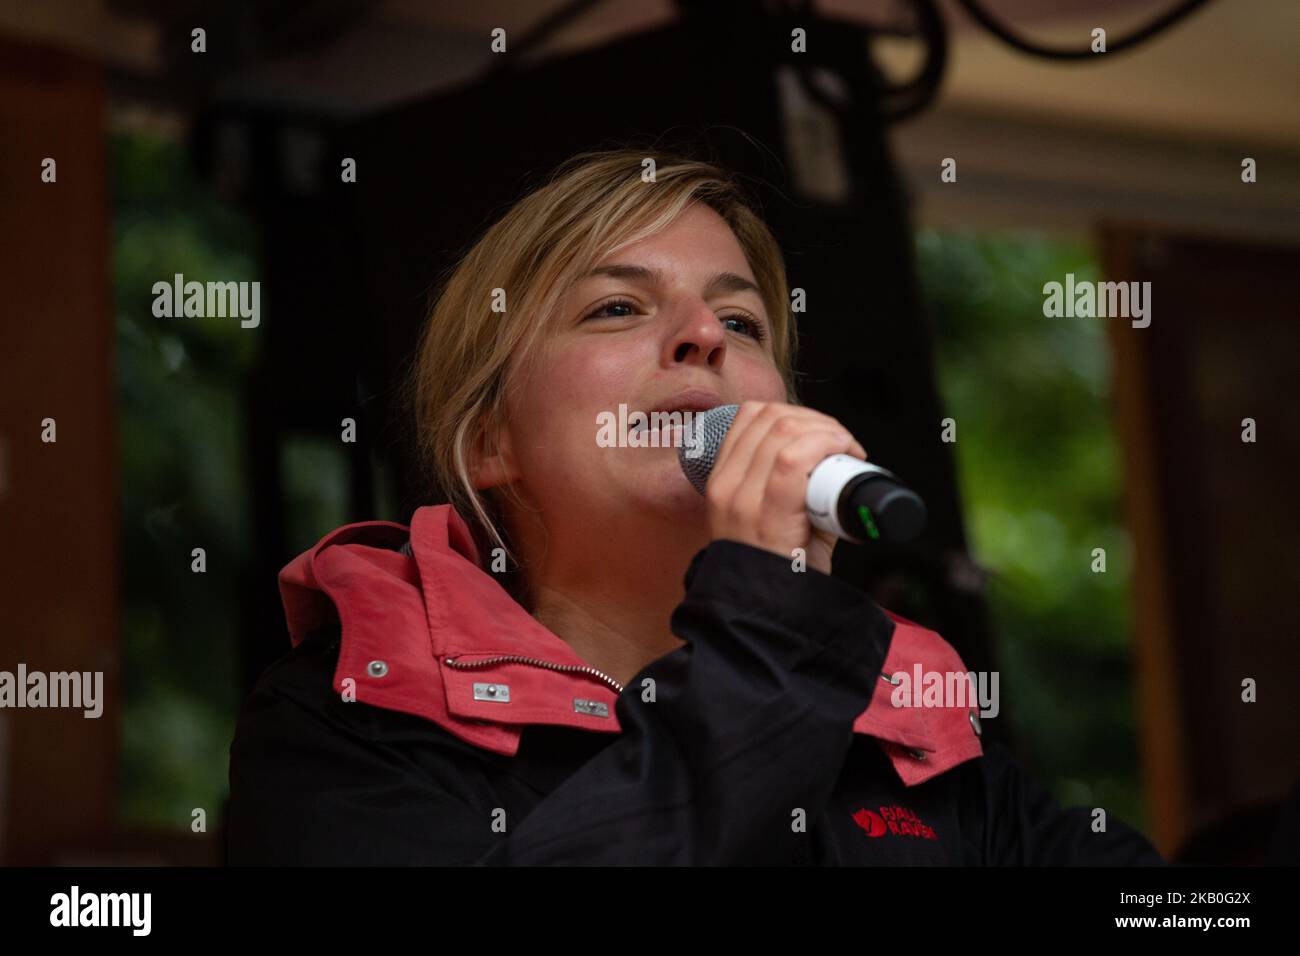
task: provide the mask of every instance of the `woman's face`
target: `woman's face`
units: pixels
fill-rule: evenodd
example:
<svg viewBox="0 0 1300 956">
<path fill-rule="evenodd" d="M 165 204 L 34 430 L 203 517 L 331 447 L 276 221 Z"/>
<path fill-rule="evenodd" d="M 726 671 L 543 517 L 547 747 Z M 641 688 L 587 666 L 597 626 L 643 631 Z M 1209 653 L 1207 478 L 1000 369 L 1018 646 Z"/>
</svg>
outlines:
<svg viewBox="0 0 1300 956">
<path fill-rule="evenodd" d="M 535 509 L 549 529 L 578 528 L 599 531 L 592 519 L 617 520 L 615 516 L 650 517 L 671 522 L 705 518 L 704 500 L 682 475 L 676 449 L 662 440 L 659 447 L 605 447 L 598 438 L 601 413 L 618 418 L 620 402 L 631 412 L 682 407 L 681 394 L 689 391 L 684 404 L 708 407 L 747 400 L 786 401 L 785 387 L 773 357 L 770 321 L 742 249 L 725 221 L 709 207 L 695 202 L 669 228 L 598 263 L 592 274 L 580 279 L 561 302 L 546 341 L 506 395 L 507 422 L 501 437 L 502 456 L 488 462 L 477 478 L 480 487 L 508 483 Z"/>
</svg>

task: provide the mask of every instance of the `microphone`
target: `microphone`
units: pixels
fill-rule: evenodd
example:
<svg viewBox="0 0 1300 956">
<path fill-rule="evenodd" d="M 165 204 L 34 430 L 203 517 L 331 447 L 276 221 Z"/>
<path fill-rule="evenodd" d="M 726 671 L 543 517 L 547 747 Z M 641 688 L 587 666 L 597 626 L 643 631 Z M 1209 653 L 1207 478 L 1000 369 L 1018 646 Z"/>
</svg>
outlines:
<svg viewBox="0 0 1300 956">
<path fill-rule="evenodd" d="M 909 541 L 918 535 L 924 526 L 927 514 L 923 500 L 884 468 L 845 454 L 826 457 L 811 473 L 806 495 L 806 505 L 810 521 L 816 527 L 857 544 L 868 540 Z M 724 438 L 740 407 L 734 404 L 718 406 L 695 416 L 694 427 L 686 431 L 686 439 L 677 451 L 683 472 L 698 493 L 703 494 Z"/>
</svg>

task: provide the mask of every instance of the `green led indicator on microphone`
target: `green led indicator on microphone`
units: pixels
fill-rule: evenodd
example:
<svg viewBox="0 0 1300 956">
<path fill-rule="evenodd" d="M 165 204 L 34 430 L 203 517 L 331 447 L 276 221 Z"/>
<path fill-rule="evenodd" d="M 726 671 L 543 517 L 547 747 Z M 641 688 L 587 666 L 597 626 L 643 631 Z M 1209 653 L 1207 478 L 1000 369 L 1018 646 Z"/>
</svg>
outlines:
<svg viewBox="0 0 1300 956">
<path fill-rule="evenodd" d="M 866 505 L 858 505 L 857 512 L 870 538 L 879 540 L 880 534 L 876 526 L 870 510 Z"/>
</svg>

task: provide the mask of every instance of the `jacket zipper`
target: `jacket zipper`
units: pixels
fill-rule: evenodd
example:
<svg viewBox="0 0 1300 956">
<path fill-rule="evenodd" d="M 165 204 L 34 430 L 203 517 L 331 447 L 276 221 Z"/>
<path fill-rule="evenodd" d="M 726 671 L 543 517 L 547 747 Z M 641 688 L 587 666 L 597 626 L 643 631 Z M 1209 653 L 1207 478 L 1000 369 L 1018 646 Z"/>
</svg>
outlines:
<svg viewBox="0 0 1300 956">
<path fill-rule="evenodd" d="M 471 670 L 498 663 L 514 663 L 527 664 L 557 671 L 584 673 L 601 680 L 618 694 L 623 693 L 623 685 L 613 678 L 592 667 L 576 665 L 563 665 L 548 661 L 516 655 L 497 655 L 497 656 L 469 662 L 462 662 L 453 656 L 444 659 L 445 664 L 454 668 Z"/>
</svg>

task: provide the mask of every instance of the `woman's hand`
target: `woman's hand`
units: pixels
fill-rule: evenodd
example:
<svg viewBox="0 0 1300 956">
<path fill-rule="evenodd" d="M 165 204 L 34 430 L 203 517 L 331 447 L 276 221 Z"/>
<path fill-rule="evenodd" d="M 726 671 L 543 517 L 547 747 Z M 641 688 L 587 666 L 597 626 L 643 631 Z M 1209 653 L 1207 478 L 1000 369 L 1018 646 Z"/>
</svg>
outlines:
<svg viewBox="0 0 1300 956">
<path fill-rule="evenodd" d="M 809 408 L 777 402 L 743 401 L 719 451 L 706 488 L 711 539 L 725 538 L 763 548 L 793 561 L 795 548 L 805 549 L 807 565 L 829 575 L 836 536 L 813 527 L 807 513 L 805 499 L 810 474 L 824 458 L 842 452 L 866 459 L 866 451 L 836 419 Z"/>
</svg>

